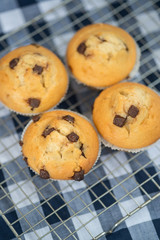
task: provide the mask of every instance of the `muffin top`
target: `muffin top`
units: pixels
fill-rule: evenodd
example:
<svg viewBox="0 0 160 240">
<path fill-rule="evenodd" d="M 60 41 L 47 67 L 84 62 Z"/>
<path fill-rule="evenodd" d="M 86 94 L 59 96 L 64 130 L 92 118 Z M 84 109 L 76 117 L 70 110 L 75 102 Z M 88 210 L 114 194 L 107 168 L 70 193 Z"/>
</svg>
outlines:
<svg viewBox="0 0 160 240">
<path fill-rule="evenodd" d="M 81 82 L 87 85 L 94 87 L 105 87 L 111 85 L 124 79 L 128 76 L 134 67 L 136 60 L 136 46 L 135 42 L 131 36 L 127 32 L 120 28 L 106 24 L 100 23 L 98 24 L 93 24 L 83 28 L 76 33 L 73 37 L 69 43 L 67 50 L 67 62 L 70 69 L 74 76 Z"/>
<path fill-rule="evenodd" d="M 93 120 L 99 132 L 104 139 L 110 143 L 121 148 L 131 149 L 135 149 L 145 147 L 155 142 L 160 138 L 160 126 L 159 122 L 160 110 L 160 96 L 148 87 L 141 84 L 135 83 L 130 83 L 126 82 L 117 84 L 101 92 L 99 96 L 95 99 L 93 110 Z"/>
<path fill-rule="evenodd" d="M 42 112 L 56 105 L 64 95 L 67 89 L 68 81 L 67 74 L 63 64 L 55 54 L 47 49 L 43 47 L 36 44 L 32 44 L 18 48 L 12 51 L 3 57 L 0 61 L 0 87 L 1 85 L 0 101 L 1 101 L 12 110 L 23 114 L 33 114 Z"/>
<path fill-rule="evenodd" d="M 23 137 L 22 150 L 23 156 L 24 154 L 24 159 L 33 170 L 39 174 L 43 178 L 64 179 L 68 180 L 71 179 L 78 180 L 82 180 L 84 176 L 91 168 L 94 164 L 98 156 L 99 148 L 99 143 L 98 136 L 95 130 L 91 124 L 84 118 L 77 114 L 73 112 L 62 110 L 54 110 L 56 111 L 49 112 L 33 117 L 33 121 L 27 128 Z"/>
</svg>

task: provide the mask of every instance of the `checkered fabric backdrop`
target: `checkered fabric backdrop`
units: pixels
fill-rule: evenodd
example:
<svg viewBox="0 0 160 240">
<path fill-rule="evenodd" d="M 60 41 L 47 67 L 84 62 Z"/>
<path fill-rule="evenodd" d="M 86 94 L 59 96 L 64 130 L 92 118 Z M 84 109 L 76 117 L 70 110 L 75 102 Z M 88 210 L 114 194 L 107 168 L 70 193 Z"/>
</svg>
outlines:
<svg viewBox="0 0 160 240">
<path fill-rule="evenodd" d="M 155 144 L 146 151 L 138 154 L 130 154 L 123 152 L 115 151 L 102 147 L 102 153 L 100 159 L 84 180 L 80 182 L 43 180 L 29 170 L 22 158 L 18 143 L 21 133 L 29 118 L 12 113 L 4 107 L 0 105 L 0 194 L 0 240 L 15 239 L 23 239 L 27 240 L 36 239 L 77 239 L 84 240 L 93 239 L 101 233 L 109 231 L 115 223 L 158 194 L 160 189 L 160 143 Z M 95 22 L 103 22 L 119 26 L 128 31 L 135 39 L 141 49 L 141 65 L 137 77 L 133 80 L 147 85 L 158 91 L 160 90 L 159 72 L 160 64 L 160 1 L 142 0 L 97 0 L 73 0 L 0 0 L 0 56 L 17 47 L 33 42 L 39 43 L 52 50 L 65 62 L 65 54 L 67 43 L 74 33 L 82 27 Z M 102 236 L 98 239 L 117 240 L 158 240 L 160 236 L 160 201 L 158 197 L 140 210 L 117 226 L 112 234 Z M 74 110 L 90 117 L 91 106 L 99 91 L 79 85 L 70 77 L 70 86 L 66 98 L 58 107 Z M 54 12 L 43 13 L 54 8 Z M 38 16 L 44 14 L 42 18 Z M 36 17 L 34 21 L 30 20 Z"/>
</svg>

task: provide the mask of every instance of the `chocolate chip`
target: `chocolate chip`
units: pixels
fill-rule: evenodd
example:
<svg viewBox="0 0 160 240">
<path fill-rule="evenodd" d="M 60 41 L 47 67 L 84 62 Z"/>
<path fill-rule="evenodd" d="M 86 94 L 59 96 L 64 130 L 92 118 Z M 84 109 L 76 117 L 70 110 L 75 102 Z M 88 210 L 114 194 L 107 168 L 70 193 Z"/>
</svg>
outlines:
<svg viewBox="0 0 160 240">
<path fill-rule="evenodd" d="M 32 107 L 31 110 L 34 110 L 34 108 L 38 108 L 40 104 L 40 100 L 35 98 L 29 98 L 27 101 L 30 106 Z"/>
<path fill-rule="evenodd" d="M 84 153 L 83 151 L 81 154 L 81 157 L 82 155 L 85 159 L 86 157 Z"/>
<path fill-rule="evenodd" d="M 126 118 L 123 117 L 119 115 L 117 115 L 114 117 L 113 124 L 119 127 L 123 127 L 126 121 Z"/>
<path fill-rule="evenodd" d="M 20 140 L 19 143 L 20 146 L 23 146 L 23 141 Z"/>
<path fill-rule="evenodd" d="M 45 139 L 53 130 L 54 132 L 55 128 L 53 127 L 47 126 L 43 132 L 42 135 Z"/>
<path fill-rule="evenodd" d="M 103 38 L 99 36 L 95 36 L 101 41 L 101 43 L 106 42 L 108 41 Z"/>
<path fill-rule="evenodd" d="M 82 143 L 80 147 L 81 152 L 81 156 L 85 157 L 86 158 L 85 154 L 84 153 L 84 148 Z"/>
<path fill-rule="evenodd" d="M 31 45 L 36 46 L 34 47 L 39 48 L 41 46 L 35 43 L 31 43 Z"/>
<path fill-rule="evenodd" d="M 39 120 L 41 116 L 40 115 L 36 115 L 32 117 L 33 122 L 35 122 L 39 121 Z"/>
<path fill-rule="evenodd" d="M 33 68 L 33 72 L 38 74 L 39 76 L 43 71 L 43 67 L 36 64 Z"/>
<path fill-rule="evenodd" d="M 80 181 L 84 179 L 84 170 L 80 170 L 82 171 L 75 171 L 73 176 L 72 179 L 74 179 L 76 181 Z"/>
<path fill-rule="evenodd" d="M 66 115 L 62 117 L 62 119 L 68 121 L 70 123 L 74 123 L 75 119 L 75 118 L 69 115 Z"/>
<path fill-rule="evenodd" d="M 106 42 L 108 42 L 104 39 L 100 38 L 101 43 Z"/>
<path fill-rule="evenodd" d="M 72 72 L 73 71 L 71 66 L 69 64 L 68 66 L 69 70 Z"/>
<path fill-rule="evenodd" d="M 19 58 L 15 58 L 11 60 L 9 64 L 10 68 L 13 69 L 16 67 L 19 61 Z"/>
<path fill-rule="evenodd" d="M 94 102 L 91 106 L 91 112 L 93 112 L 94 106 Z"/>
<path fill-rule="evenodd" d="M 29 158 L 25 157 L 23 159 L 28 165 L 28 159 Z"/>
<path fill-rule="evenodd" d="M 77 142 L 79 138 L 79 136 L 73 132 L 72 132 L 68 135 L 67 136 L 68 140 L 72 142 Z"/>
<path fill-rule="evenodd" d="M 77 51 L 81 54 L 84 55 L 84 53 L 87 47 L 86 48 L 85 42 L 84 42 L 80 43 L 81 44 L 77 47 Z"/>
<path fill-rule="evenodd" d="M 126 43 L 123 42 L 123 44 L 125 45 L 125 49 L 128 53 L 129 49 Z"/>
<path fill-rule="evenodd" d="M 34 55 L 42 56 L 43 55 L 37 52 L 35 52 Z"/>
<path fill-rule="evenodd" d="M 50 177 L 49 173 L 47 173 L 49 172 L 43 169 L 40 169 L 40 177 L 44 179 L 49 179 Z"/>
<path fill-rule="evenodd" d="M 134 118 L 138 115 L 139 111 L 139 109 L 133 105 L 131 105 L 128 111 L 128 115 L 132 117 L 133 118 Z"/>
</svg>

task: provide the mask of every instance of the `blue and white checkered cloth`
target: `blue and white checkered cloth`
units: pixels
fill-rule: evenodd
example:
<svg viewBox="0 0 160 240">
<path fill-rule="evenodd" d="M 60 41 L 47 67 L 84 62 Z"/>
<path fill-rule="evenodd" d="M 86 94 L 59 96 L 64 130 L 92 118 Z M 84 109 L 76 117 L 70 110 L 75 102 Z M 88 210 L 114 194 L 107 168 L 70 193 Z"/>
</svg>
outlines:
<svg viewBox="0 0 160 240">
<path fill-rule="evenodd" d="M 88 240 L 94 238 L 103 232 L 109 231 L 115 223 L 158 194 L 160 189 L 160 146 L 159 142 L 144 152 L 137 154 L 130 154 L 111 150 L 104 147 L 100 159 L 84 180 L 80 182 L 43 180 L 29 170 L 22 158 L 20 148 L 18 143 L 21 133 L 29 118 L 12 113 L 0 104 L 0 207 L 0 240 L 6 240 L 23 239 L 28 240 L 43 239 L 47 240 L 54 239 L 73 239 Z M 142 53 L 140 70 L 135 81 L 148 85 L 156 90 L 160 91 L 160 42 L 160 0 L 150 0 L 107 0 L 89 0 L 14 0 L 0 0 L 0 56 L 19 46 L 33 42 L 39 43 L 53 50 L 64 62 L 67 43 L 76 31 L 86 25 L 97 22 L 104 22 L 119 26 L 128 31 L 137 41 Z M 100 237 L 101 240 L 156 240 L 160 239 L 160 201 L 159 196 L 115 228 L 112 234 Z M 71 79 L 69 90 L 66 98 L 58 107 L 75 110 L 90 117 L 91 105 L 99 92 L 77 84 Z M 37 16 L 53 8 L 55 9 L 41 18 Z M 36 17 L 38 21 L 26 23 Z M 25 27 L 21 28 L 25 23 Z"/>
</svg>

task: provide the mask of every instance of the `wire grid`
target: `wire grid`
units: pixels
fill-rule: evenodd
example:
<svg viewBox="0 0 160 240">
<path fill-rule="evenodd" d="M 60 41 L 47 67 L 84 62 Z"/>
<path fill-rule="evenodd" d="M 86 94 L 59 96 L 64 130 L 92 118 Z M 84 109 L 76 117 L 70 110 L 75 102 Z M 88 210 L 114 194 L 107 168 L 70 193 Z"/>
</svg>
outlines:
<svg viewBox="0 0 160 240">
<path fill-rule="evenodd" d="M 62 239 L 60 234 L 62 226 L 66 232 L 65 239 L 78 239 L 76 234 L 79 230 L 83 229 L 87 231 L 91 238 L 98 239 L 107 234 L 111 233 L 122 222 L 160 195 L 160 186 L 156 178 L 160 176 L 160 167 L 159 163 L 160 155 L 156 155 L 151 159 L 148 158 L 146 152 L 134 154 L 129 153 L 129 160 L 120 161 L 117 155 L 117 151 L 113 151 L 104 159 L 96 164 L 85 178 L 83 182 L 86 188 L 80 192 L 76 190 L 76 182 L 70 181 L 66 181 L 62 188 L 58 188 L 58 181 L 54 183 L 51 179 L 41 182 L 38 176 L 30 172 L 22 159 L 20 150 L 17 157 L 12 149 L 17 148 L 19 139 L 14 134 L 14 130 L 8 123 L 12 118 L 15 122 L 17 132 L 21 132 L 29 120 L 27 117 L 23 117 L 23 121 L 17 114 L 13 113 L 5 118 L 5 121 L 0 118 L 0 128 L 6 129 L 5 134 L 0 135 L 0 154 L 7 153 L 10 160 L 0 166 L 7 177 L 1 183 L 0 188 L 3 194 L 0 195 L 0 202 L 5 200 L 10 203 L 10 207 L 1 212 L 2 216 L 13 232 L 18 239 L 22 239 L 25 233 L 32 231 L 39 240 L 53 232 L 58 239 Z M 72 16 L 72 21 L 60 28 L 55 30 L 53 34 L 48 34 L 46 29 L 52 28 L 63 19 L 58 12 L 72 0 L 67 0 L 53 9 L 37 17 L 20 28 L 2 37 L 0 43 L 2 47 L 1 57 L 9 51 L 19 46 L 35 41 L 37 34 L 40 39 L 38 43 L 47 47 L 57 53 L 65 63 L 64 54 L 60 55 L 57 51 L 57 47 L 53 43 L 57 36 L 59 37 L 58 47 L 64 53 L 69 39 L 64 38 L 62 33 L 65 33 L 75 26 L 82 27 L 85 25 L 85 20 L 98 13 L 97 22 L 110 22 L 111 17 L 114 15 L 119 19 L 119 25 L 124 27 L 129 32 L 134 31 L 137 27 L 137 23 L 130 25 L 129 20 L 152 6 L 153 2 L 148 1 L 144 4 L 135 0 L 131 2 L 136 6 L 135 11 L 130 13 L 129 9 L 126 7 L 126 3 L 122 2 L 119 7 L 105 14 L 101 10 L 99 3 L 94 0 L 89 2 L 96 9 L 90 12 L 86 12 L 83 16 L 77 18 L 75 12 L 81 9 L 81 5 L 76 5 L 72 8 L 68 10 L 68 14 Z M 97 95 L 97 91 L 75 83 L 71 77 L 72 88 L 70 88 L 62 106 L 67 109 L 80 111 L 81 106 L 85 115 L 91 116 L 91 105 Z M 146 70 L 133 81 L 145 83 L 150 87 L 157 91 L 160 84 L 159 72 L 157 70 L 157 66 L 152 66 L 151 61 L 153 56 L 151 54 L 146 56 L 142 54 L 141 67 L 145 66 Z M 116 206 L 118 204 L 124 213 L 122 219 L 114 219 L 110 226 L 106 226 L 106 230 L 97 236 L 93 236 L 92 232 L 88 226 L 97 218 Z M 141 53 L 145 52 L 148 47 L 152 49 L 154 45 L 159 43 L 159 36 L 153 35 L 149 43 L 146 43 L 140 34 L 136 34 L 135 40 L 141 43 Z M 41 237 L 36 230 L 38 225 L 46 223 L 50 230 Z M 11 222 L 6 216 L 12 209 L 16 209 L 18 213 L 18 220 Z M 32 207 L 31 210 L 24 214 L 20 207 L 23 201 L 28 201 Z M 13 201 L 9 194 L 20 191 L 23 197 L 20 201 Z M 143 202 L 138 202 L 133 196 L 138 188 L 143 194 L 144 198 Z M 74 217 L 80 222 L 80 226 L 76 230 L 70 229 L 70 222 Z M 16 224 L 22 220 L 25 224 L 25 229 L 21 235 L 16 230 Z M 91 214 L 91 218 L 84 223 L 79 216 L 86 210 Z M 133 205 L 132 210 L 128 211 L 122 203 L 124 199 L 130 199 Z M 39 221 L 31 225 L 28 216 L 35 213 L 39 215 Z M 52 215 L 56 216 L 59 222 L 54 228 L 50 225 L 48 220 Z M 54 20 L 47 22 L 42 26 L 40 26 L 40 21 L 53 13 L 55 17 Z M 60 199 L 62 203 L 56 210 L 50 201 L 54 197 Z M 150 194 L 147 190 L 146 184 L 150 182 L 157 190 L 155 194 Z M 30 194 L 26 194 L 25 189 L 25 184 L 34 184 L 34 190 Z M 70 216 L 65 219 L 61 219 L 61 211 L 65 211 L 66 205 L 70 211 Z M 96 215 L 92 210 L 92 203 L 100 204 L 102 208 Z M 45 217 L 41 209 L 42 205 L 53 210 L 50 214 Z M 73 193 L 67 201 L 64 199 L 63 192 L 69 189 Z M 146 178 L 141 182 L 137 181 L 135 176 L 140 173 L 145 174 Z M 114 185 L 110 189 L 107 185 L 106 180 L 111 177 L 114 179 Z M 100 195 L 93 190 L 100 185 L 104 188 L 104 193 Z M 80 200 L 81 206 L 79 210 L 75 211 L 72 203 Z M 124 171 L 125 177 L 120 181 L 117 176 L 117 171 Z M 89 191 L 93 197 L 91 202 L 86 201 L 85 194 Z M 5 188 L 5 184 L 12 183 L 15 187 L 8 192 Z M 12 142 L 9 146 L 5 141 L 5 137 L 13 135 Z M 152 164 L 157 172 L 152 174 L 146 169 Z M 128 163 L 130 164 L 134 163 L 135 168 L 132 174 L 127 167 Z M 37 193 L 42 201 L 37 205 L 34 201 L 34 197 Z M 118 199 L 114 193 L 117 189 L 121 189 L 122 194 Z M 110 197 L 114 200 L 107 205 L 102 199 Z M 111 169 L 108 164 L 111 160 L 111 157 L 114 157 L 115 162 Z M 135 183 L 133 188 L 126 184 L 129 179 Z M 121 14 L 124 9 L 129 12 L 126 16 L 122 18 Z M 99 175 L 99 171 L 102 167 L 106 170 L 104 175 Z M 150 14 L 149 17 L 156 25 L 160 25 Z M 141 154 L 146 154 L 145 161 L 141 161 Z M 155 149 L 160 152 L 160 145 L 156 144 Z M 16 177 L 22 177 L 23 181 L 17 182 Z M 32 27 L 32 31 L 29 35 L 26 29 Z M 149 76 L 154 73 L 154 79 L 152 82 Z M 48 195 L 44 194 L 46 189 L 50 189 Z M 141 22 L 141 27 L 145 30 L 145 26 Z M 90 185 L 88 179 L 94 179 Z M 102 146 L 102 154 L 106 149 Z M 74 96 L 76 100 L 73 103 L 72 99 Z M 23 33 L 23 38 L 18 37 Z M 0 110 L 5 110 L 4 106 Z M 6 43 L 9 42 L 10 46 Z"/>
</svg>

